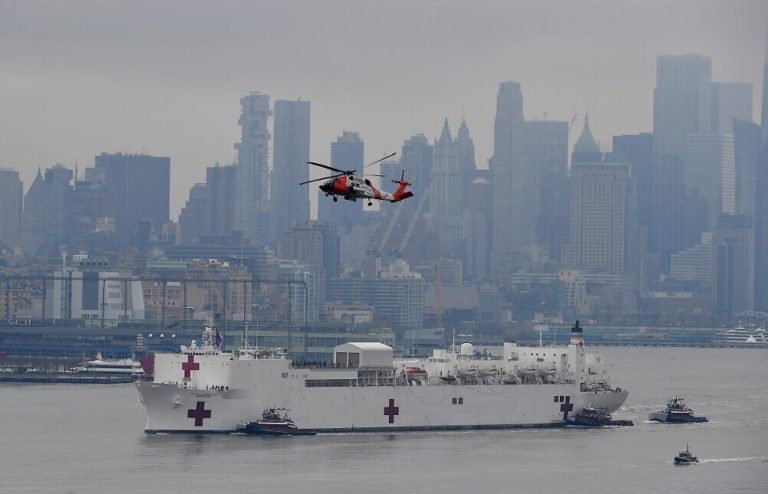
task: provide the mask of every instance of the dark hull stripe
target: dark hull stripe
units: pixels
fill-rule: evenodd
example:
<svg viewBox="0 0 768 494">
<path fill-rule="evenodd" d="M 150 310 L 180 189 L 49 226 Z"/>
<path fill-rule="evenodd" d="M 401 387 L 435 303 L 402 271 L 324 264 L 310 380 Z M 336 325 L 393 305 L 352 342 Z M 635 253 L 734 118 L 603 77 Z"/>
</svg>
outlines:
<svg viewBox="0 0 768 494">
<path fill-rule="evenodd" d="M 439 426 L 416 426 L 396 427 L 398 426 L 384 427 L 352 428 L 337 428 L 311 429 L 318 433 L 364 433 L 387 432 L 437 431 L 468 430 L 491 430 L 514 429 L 539 429 L 562 428 L 569 424 L 563 422 L 553 422 L 555 423 L 515 425 L 511 424 L 477 425 Z M 236 430 L 190 430 L 144 430 L 148 434 L 164 433 L 221 434 L 227 434 L 237 432 Z"/>
</svg>

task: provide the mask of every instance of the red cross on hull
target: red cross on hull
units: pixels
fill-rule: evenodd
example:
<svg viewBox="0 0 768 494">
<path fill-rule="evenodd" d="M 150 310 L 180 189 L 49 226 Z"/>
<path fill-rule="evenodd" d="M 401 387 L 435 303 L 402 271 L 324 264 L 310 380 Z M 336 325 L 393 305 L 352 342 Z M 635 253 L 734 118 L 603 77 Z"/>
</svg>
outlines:
<svg viewBox="0 0 768 494">
<path fill-rule="evenodd" d="M 194 355 L 189 354 L 188 357 L 187 362 L 183 362 L 181 365 L 182 369 L 184 372 L 184 379 L 187 380 L 191 379 L 191 372 L 194 370 L 199 370 L 200 364 L 194 361 Z"/>
<path fill-rule="evenodd" d="M 568 414 L 569 412 L 573 410 L 573 403 L 570 402 L 570 396 L 566 396 L 565 401 L 561 404 L 560 409 L 561 412 L 563 412 L 563 420 L 567 422 Z"/>
<path fill-rule="evenodd" d="M 384 408 L 384 415 L 389 417 L 389 424 L 394 424 L 394 417 L 399 414 L 399 407 L 395 406 L 395 399 L 389 399 L 389 406 Z"/>
<path fill-rule="evenodd" d="M 194 427 L 203 427 L 203 419 L 210 419 L 212 415 L 212 410 L 205 410 L 205 401 L 196 401 L 196 408 L 188 409 L 187 418 L 195 418 Z"/>
</svg>

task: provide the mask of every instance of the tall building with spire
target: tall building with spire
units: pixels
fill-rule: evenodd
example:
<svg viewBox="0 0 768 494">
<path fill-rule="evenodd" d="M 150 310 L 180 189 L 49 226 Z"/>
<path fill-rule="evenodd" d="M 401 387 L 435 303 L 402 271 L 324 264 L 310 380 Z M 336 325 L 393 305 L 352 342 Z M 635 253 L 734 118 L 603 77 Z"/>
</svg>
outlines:
<svg viewBox="0 0 768 494">
<path fill-rule="evenodd" d="M 494 132 L 494 153 L 490 163 L 493 201 L 492 222 L 492 263 L 498 266 L 504 256 L 521 251 L 532 242 L 532 228 L 529 212 L 526 208 L 529 192 L 528 181 L 529 177 L 526 157 L 523 100 L 520 83 L 514 82 L 502 82 L 499 86 L 497 101 Z"/>
<path fill-rule="evenodd" d="M 439 236 L 442 254 L 456 254 L 458 241 L 462 235 L 462 217 L 464 201 L 461 188 L 462 176 L 456 147 L 451 135 L 447 118 L 444 122 L 440 137 L 434 144 L 434 149 L 431 178 L 429 190 L 433 224 Z"/>
<path fill-rule="evenodd" d="M 461 185 L 462 207 L 463 211 L 468 203 L 468 196 L 471 182 L 477 177 L 477 168 L 475 158 L 475 151 L 473 139 L 470 137 L 470 133 L 468 127 L 464 118 L 462 118 L 454 143 L 459 164 Z"/>
<path fill-rule="evenodd" d="M 594 138 L 589 125 L 588 115 L 586 114 L 582 131 L 574 146 L 572 154 L 572 163 L 594 163 L 602 160 L 602 153 L 597 142 Z"/>
<path fill-rule="evenodd" d="M 309 180 L 309 164 L 308 166 L 310 143 L 310 101 L 300 101 L 276 100 L 274 106 L 274 153 L 271 192 L 272 214 L 274 230 L 274 242 L 279 243 L 285 233 L 291 229 L 294 223 L 308 221 L 310 213 L 309 192 L 304 186 L 298 186 L 299 183 Z"/>
<path fill-rule="evenodd" d="M 241 129 L 241 140 L 234 145 L 237 152 L 237 185 L 235 207 L 235 228 L 242 232 L 243 237 L 252 241 L 263 243 L 270 235 L 270 229 L 268 212 L 269 206 L 269 178 L 268 151 L 270 136 L 267 124 L 272 113 L 270 109 L 269 96 L 255 92 L 240 99 L 241 111 L 239 122 Z"/>
<path fill-rule="evenodd" d="M 687 248 L 684 235 L 685 185 L 684 162 L 688 135 L 694 133 L 708 133 L 712 132 L 711 60 L 709 56 L 695 55 L 684 55 L 680 56 L 662 55 L 657 58 L 657 77 L 654 95 L 653 190 L 654 194 L 653 202 L 654 208 L 649 246 L 653 253 L 658 254 L 662 272 L 669 273 L 671 254 Z"/>
<path fill-rule="evenodd" d="M 20 232 L 21 216 L 23 208 L 23 185 L 19 177 L 18 171 L 8 169 L 0 168 L 0 241 L 10 248 L 19 247 L 21 243 Z"/>
</svg>

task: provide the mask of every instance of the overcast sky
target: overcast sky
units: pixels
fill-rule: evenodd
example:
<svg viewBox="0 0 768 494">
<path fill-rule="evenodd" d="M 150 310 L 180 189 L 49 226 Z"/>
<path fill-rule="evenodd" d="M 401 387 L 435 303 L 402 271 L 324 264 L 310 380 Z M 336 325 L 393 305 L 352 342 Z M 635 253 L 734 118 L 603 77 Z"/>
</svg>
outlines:
<svg viewBox="0 0 768 494">
<path fill-rule="evenodd" d="M 37 169 L 56 164 L 90 166 L 99 152 L 139 152 L 172 157 L 172 215 L 175 219 L 193 183 L 205 181 L 205 167 L 215 162 L 230 163 L 236 158 L 233 143 L 239 140 L 239 97 L 256 90 L 275 98 L 311 100 L 311 152 L 313 160 L 329 162 L 330 144 L 344 130 L 359 131 L 365 142 L 366 160 L 400 149 L 404 139 L 418 132 L 436 138 L 447 116 L 454 135 L 463 114 L 475 142 L 478 163 L 484 165 L 491 154 L 496 91 L 501 80 L 522 82 L 526 118 L 569 120 L 588 111 L 594 135 L 607 147 L 613 135 L 652 130 L 652 91 L 655 84 L 656 54 L 698 53 L 713 56 L 713 81 L 750 81 L 754 86 L 754 120 L 758 120 L 768 20 L 768 1 L 637 0 L 541 1 L 220 1 L 0 1 L 0 166 L 19 169 L 27 189 Z M 571 145 L 580 130 L 581 117 L 571 136 Z"/>
</svg>

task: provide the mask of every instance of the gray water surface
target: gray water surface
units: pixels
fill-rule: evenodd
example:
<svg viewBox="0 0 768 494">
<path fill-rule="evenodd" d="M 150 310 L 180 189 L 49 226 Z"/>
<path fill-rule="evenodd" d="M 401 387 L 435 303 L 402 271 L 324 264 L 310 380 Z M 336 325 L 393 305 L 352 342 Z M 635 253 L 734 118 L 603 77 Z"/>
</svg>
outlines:
<svg viewBox="0 0 768 494">
<path fill-rule="evenodd" d="M 614 383 L 630 390 L 629 399 L 615 417 L 635 420 L 635 427 L 623 428 L 348 434 L 285 438 L 264 438 L 233 435 L 147 435 L 143 432 L 145 414 L 133 385 L 0 385 L 0 493 L 257 493 L 380 493 L 573 492 L 606 493 L 692 492 L 699 493 L 768 493 L 768 350 L 653 348 L 603 348 Z M 710 423 L 676 425 L 649 423 L 646 416 L 676 394 L 683 395 L 697 414 L 709 416 Z M 688 443 L 702 463 L 688 467 L 674 467 L 672 457 Z"/>
</svg>

